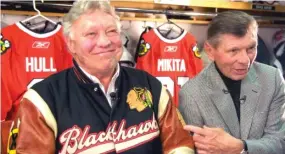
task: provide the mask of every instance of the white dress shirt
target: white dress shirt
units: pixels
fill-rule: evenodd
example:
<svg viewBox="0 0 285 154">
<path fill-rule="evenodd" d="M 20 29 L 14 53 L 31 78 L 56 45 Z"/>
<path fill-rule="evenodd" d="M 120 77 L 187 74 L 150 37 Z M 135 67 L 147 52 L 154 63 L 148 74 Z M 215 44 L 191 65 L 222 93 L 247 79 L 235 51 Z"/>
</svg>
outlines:
<svg viewBox="0 0 285 154">
<path fill-rule="evenodd" d="M 118 65 L 117 63 L 116 71 L 111 80 L 107 90 L 106 91 L 104 87 L 98 78 L 92 75 L 87 72 L 82 68 L 80 66 L 80 68 L 85 75 L 92 81 L 99 84 L 99 86 L 103 92 L 107 99 L 110 106 L 111 108 L 112 106 L 111 98 L 110 94 L 113 92 L 116 92 L 115 86 L 115 82 L 119 75 L 120 69 L 119 63 Z M 94 91 L 97 91 L 95 88 Z"/>
</svg>

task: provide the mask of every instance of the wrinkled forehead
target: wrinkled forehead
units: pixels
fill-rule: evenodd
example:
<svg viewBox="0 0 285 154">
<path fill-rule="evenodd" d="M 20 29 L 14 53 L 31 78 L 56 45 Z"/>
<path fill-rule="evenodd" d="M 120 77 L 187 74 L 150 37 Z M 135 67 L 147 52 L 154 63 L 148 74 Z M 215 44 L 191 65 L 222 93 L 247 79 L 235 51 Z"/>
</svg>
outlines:
<svg viewBox="0 0 285 154">
<path fill-rule="evenodd" d="M 113 23 L 111 24 L 116 24 L 117 19 L 115 18 L 117 17 L 112 14 L 112 13 L 104 11 L 105 10 L 99 9 L 95 9 L 97 10 L 89 10 L 84 13 L 85 14 L 80 15 L 78 19 L 75 21 L 77 21 L 83 25 L 86 23 L 84 22 L 92 22 L 93 24 L 100 23 L 104 22 L 104 24 L 108 24 Z"/>
<path fill-rule="evenodd" d="M 254 25 L 250 25 L 248 29 L 247 30 L 246 34 L 243 36 L 237 36 L 233 34 L 229 33 L 224 34 L 220 34 L 218 38 L 219 42 L 217 46 L 217 47 L 226 45 L 232 45 L 241 43 L 245 45 L 247 44 L 249 45 L 256 44 L 257 46 L 258 34 L 258 27 Z"/>
<path fill-rule="evenodd" d="M 71 33 L 71 38 L 74 33 L 79 33 L 90 30 L 98 30 L 99 26 L 101 28 L 108 28 L 112 27 L 118 29 L 120 32 L 120 23 L 118 23 L 117 19 L 112 14 L 105 12 L 101 10 L 92 10 L 94 11 L 89 11 L 79 16 L 72 24 Z"/>
<path fill-rule="evenodd" d="M 257 46 L 257 36 L 251 32 L 248 32 L 245 36 L 241 37 L 238 37 L 234 35 L 230 34 L 226 35 L 226 34 L 222 36 L 218 46 L 218 48 L 225 50 L 235 48 L 237 49 L 248 48 L 255 46 Z"/>
</svg>

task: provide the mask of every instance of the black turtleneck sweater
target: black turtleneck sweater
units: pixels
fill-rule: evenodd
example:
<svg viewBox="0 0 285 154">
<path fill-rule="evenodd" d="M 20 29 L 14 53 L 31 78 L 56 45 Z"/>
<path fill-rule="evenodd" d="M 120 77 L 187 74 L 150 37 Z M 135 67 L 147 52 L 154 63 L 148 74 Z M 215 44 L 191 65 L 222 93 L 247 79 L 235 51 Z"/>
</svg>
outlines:
<svg viewBox="0 0 285 154">
<path fill-rule="evenodd" d="M 237 81 L 231 79 L 222 74 L 220 70 L 218 68 L 216 64 L 215 63 L 216 68 L 225 84 L 231 96 L 234 103 L 234 104 L 236 111 L 239 122 L 240 122 L 240 94 L 241 84 L 241 80 L 237 80 Z"/>
</svg>

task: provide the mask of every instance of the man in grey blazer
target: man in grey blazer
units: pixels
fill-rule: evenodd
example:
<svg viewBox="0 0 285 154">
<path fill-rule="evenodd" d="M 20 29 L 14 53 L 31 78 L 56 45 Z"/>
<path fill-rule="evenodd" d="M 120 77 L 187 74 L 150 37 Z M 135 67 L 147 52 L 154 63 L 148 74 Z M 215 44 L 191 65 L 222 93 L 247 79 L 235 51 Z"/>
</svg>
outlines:
<svg viewBox="0 0 285 154">
<path fill-rule="evenodd" d="M 256 21 L 252 16 L 240 11 L 227 11 L 219 14 L 212 20 L 208 28 L 207 37 L 204 47 L 209 57 L 213 62 L 206 67 L 202 72 L 193 79 L 189 80 L 182 88 L 179 94 L 179 109 L 187 124 L 184 128 L 194 134 L 193 137 L 197 153 L 206 154 L 211 153 L 215 154 L 226 153 L 233 154 L 238 153 L 261 154 L 285 154 L 285 117 L 284 113 L 285 105 L 285 84 L 280 72 L 278 69 L 260 63 L 254 62 L 257 54 L 257 37 L 258 27 Z"/>
</svg>

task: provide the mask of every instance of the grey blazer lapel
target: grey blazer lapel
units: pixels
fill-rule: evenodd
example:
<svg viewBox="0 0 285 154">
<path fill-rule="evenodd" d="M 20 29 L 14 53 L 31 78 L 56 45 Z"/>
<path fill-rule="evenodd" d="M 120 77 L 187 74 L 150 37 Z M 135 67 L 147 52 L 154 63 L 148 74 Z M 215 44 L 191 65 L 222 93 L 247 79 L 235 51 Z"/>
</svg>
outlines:
<svg viewBox="0 0 285 154">
<path fill-rule="evenodd" d="M 223 89 L 227 89 L 222 79 L 216 69 L 214 64 L 213 63 L 207 68 L 209 69 L 207 75 L 208 86 L 212 89 L 211 98 L 216 107 L 221 115 L 224 121 L 225 125 L 230 131 L 231 135 L 232 135 L 239 138 L 240 136 L 240 128 L 236 111 L 233 101 L 229 92 L 227 93 L 223 92 Z"/>
<path fill-rule="evenodd" d="M 240 113 L 241 111 L 240 118 L 241 122 L 240 126 L 242 131 L 241 130 L 241 135 L 242 139 L 247 139 L 250 131 L 250 129 L 255 111 L 258 103 L 258 99 L 260 92 L 260 87 L 259 83 L 257 79 L 257 75 L 255 70 L 254 67 L 252 67 L 249 72 L 245 79 L 242 81 L 241 86 L 241 98 L 246 98 L 242 100 L 241 99 Z"/>
</svg>

